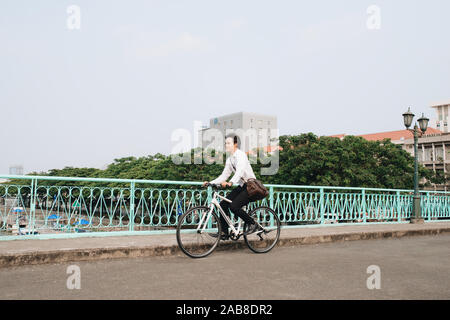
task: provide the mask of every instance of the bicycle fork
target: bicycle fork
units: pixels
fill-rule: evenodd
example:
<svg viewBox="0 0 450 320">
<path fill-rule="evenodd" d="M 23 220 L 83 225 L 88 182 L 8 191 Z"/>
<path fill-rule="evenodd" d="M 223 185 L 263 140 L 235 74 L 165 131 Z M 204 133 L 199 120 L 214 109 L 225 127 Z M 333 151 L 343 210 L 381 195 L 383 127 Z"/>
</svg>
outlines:
<svg viewBox="0 0 450 320">
<path fill-rule="evenodd" d="M 206 226 L 212 213 L 213 207 L 213 205 L 211 205 L 209 210 L 208 213 L 203 214 L 201 219 L 197 228 L 197 233 L 203 233 L 206 228 Z M 205 218 L 206 216 L 206 220 Z M 204 226 L 203 224 L 204 222 Z"/>
</svg>

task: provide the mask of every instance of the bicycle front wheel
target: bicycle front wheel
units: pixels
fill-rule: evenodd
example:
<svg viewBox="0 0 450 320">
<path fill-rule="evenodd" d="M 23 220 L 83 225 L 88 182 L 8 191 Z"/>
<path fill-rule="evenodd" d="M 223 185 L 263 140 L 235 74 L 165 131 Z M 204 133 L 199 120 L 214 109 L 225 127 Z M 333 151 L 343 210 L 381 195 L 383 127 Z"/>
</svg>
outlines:
<svg viewBox="0 0 450 320">
<path fill-rule="evenodd" d="M 177 227 L 177 241 L 180 248 L 187 256 L 194 258 L 200 258 L 205 257 L 212 253 L 220 241 L 220 234 L 221 228 L 219 219 L 216 213 L 206 206 L 198 206 L 190 209 L 180 216 Z"/>
<path fill-rule="evenodd" d="M 275 211 L 268 207 L 261 206 L 256 208 L 248 214 L 263 227 L 263 230 L 259 230 L 256 232 L 248 235 L 244 235 L 244 238 L 247 245 L 253 252 L 258 253 L 265 253 L 271 250 L 277 243 L 279 239 L 280 235 L 281 224 L 278 216 Z M 248 225 L 246 223 L 244 229 L 245 232 L 248 228 Z"/>
</svg>

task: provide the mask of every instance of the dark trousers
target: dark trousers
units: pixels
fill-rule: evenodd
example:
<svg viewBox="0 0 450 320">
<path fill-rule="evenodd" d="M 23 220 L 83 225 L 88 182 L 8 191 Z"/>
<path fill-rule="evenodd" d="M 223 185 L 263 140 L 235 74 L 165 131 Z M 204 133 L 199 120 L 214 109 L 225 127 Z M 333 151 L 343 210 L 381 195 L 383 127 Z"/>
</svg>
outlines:
<svg viewBox="0 0 450 320">
<path fill-rule="evenodd" d="M 230 203 L 224 200 L 221 201 L 220 204 L 225 213 L 229 216 L 228 209 L 243 220 L 248 223 L 253 223 L 254 220 L 241 208 L 246 205 L 250 202 L 254 200 L 249 197 L 247 190 L 247 186 L 245 183 L 242 187 L 238 186 L 229 193 L 226 198 L 233 201 Z M 220 219 L 223 232 L 227 232 L 228 225 L 222 215 L 220 215 Z"/>
</svg>

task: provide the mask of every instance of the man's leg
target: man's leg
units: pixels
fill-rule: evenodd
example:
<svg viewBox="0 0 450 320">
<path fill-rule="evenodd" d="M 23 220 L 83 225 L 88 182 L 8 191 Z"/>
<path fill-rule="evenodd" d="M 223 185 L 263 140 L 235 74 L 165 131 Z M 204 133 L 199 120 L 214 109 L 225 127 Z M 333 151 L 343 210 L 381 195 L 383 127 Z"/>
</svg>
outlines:
<svg viewBox="0 0 450 320">
<path fill-rule="evenodd" d="M 252 224 L 254 223 L 254 219 L 249 216 L 242 208 L 242 207 L 247 205 L 250 201 L 248 193 L 246 188 L 244 187 L 240 193 L 235 197 L 233 201 L 230 205 L 230 210 L 235 214 L 241 218 L 245 222 Z"/>
<path fill-rule="evenodd" d="M 226 197 L 227 199 L 232 200 L 233 200 L 241 193 L 242 189 L 239 185 L 229 193 Z M 223 210 L 227 215 L 229 217 L 230 217 L 229 212 L 229 210 L 231 203 L 228 202 L 224 200 L 220 201 L 220 205 Z M 228 225 L 226 221 L 221 214 L 219 214 L 223 233 L 228 234 Z"/>
</svg>

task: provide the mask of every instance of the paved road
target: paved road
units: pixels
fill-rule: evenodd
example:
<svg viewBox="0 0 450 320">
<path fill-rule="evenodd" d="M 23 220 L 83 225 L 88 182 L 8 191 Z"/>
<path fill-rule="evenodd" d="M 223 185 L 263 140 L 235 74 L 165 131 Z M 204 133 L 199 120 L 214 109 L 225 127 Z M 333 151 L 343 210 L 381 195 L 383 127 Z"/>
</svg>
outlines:
<svg viewBox="0 0 450 320">
<path fill-rule="evenodd" d="M 75 263 L 16 267 L 0 269 L 0 299 L 450 299 L 450 235 L 423 236 L 389 239 L 358 241 L 276 248 L 268 254 L 259 255 L 246 250 L 216 252 L 204 259 L 191 259 L 184 256 L 122 259 Z M 79 265 L 81 274 L 80 280 L 81 288 L 69 290 L 66 284 L 68 278 L 67 267 L 73 264 Z M 370 265 L 379 266 L 381 274 L 380 289 L 367 289 L 367 279 L 372 275 L 366 272 Z"/>
</svg>

